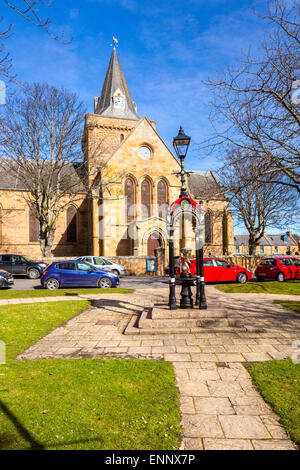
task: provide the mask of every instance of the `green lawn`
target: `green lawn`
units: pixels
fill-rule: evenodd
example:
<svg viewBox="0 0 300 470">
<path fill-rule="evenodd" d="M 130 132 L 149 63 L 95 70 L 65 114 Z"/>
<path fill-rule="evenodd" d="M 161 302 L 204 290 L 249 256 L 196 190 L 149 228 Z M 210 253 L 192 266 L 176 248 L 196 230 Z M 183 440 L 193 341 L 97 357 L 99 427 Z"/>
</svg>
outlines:
<svg viewBox="0 0 300 470">
<path fill-rule="evenodd" d="M 221 291 L 227 293 L 255 293 L 272 294 L 295 295 L 300 295 L 300 281 L 292 281 L 282 282 L 273 281 L 269 282 L 252 282 L 244 284 L 230 284 L 214 286 Z"/>
<path fill-rule="evenodd" d="M 281 422 L 295 442 L 300 444 L 300 364 L 296 365 L 289 359 L 287 360 L 280 360 L 263 362 L 252 366 L 249 371 L 255 384 L 266 401 L 271 404 L 275 411 L 281 417 Z"/>
<path fill-rule="evenodd" d="M 107 289 L 93 288 L 76 288 L 66 289 L 62 288 L 57 290 L 38 289 L 26 290 L 16 290 L 12 289 L 8 290 L 0 290 L 0 299 L 24 298 L 47 297 L 52 297 L 74 295 L 99 294 L 115 294 L 120 293 L 122 294 L 133 293 L 135 289 L 111 288 Z"/>
<path fill-rule="evenodd" d="M 275 300 L 274 302 L 297 312 L 300 313 L 300 301 L 291 301 L 279 300 Z"/>
<path fill-rule="evenodd" d="M 7 343 L 7 363 L 0 366 L 0 449 L 130 449 L 178 449 L 181 431 L 180 426 L 179 395 L 175 383 L 175 377 L 172 364 L 160 361 L 83 359 L 28 361 L 15 361 L 14 357 L 40 338 L 90 305 L 90 301 L 60 302 L 13 305 L 0 307 L 0 339 Z"/>
</svg>

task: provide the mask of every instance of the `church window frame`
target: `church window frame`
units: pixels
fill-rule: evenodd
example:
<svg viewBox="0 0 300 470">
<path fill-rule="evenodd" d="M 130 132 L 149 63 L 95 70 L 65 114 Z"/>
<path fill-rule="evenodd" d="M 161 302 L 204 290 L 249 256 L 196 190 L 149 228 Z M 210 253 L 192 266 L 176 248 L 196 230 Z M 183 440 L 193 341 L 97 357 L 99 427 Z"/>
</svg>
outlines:
<svg viewBox="0 0 300 470">
<path fill-rule="evenodd" d="M 141 218 L 144 220 L 151 217 L 152 216 L 153 194 L 153 186 L 152 182 L 149 177 L 143 177 L 140 187 L 141 187 Z M 146 195 L 147 199 L 145 199 L 145 195 Z"/>
<path fill-rule="evenodd" d="M 129 223 L 133 221 L 136 217 L 136 201 L 137 193 L 136 182 L 134 178 L 130 175 L 127 175 L 124 182 L 124 186 L 125 206 L 125 217 L 126 223 Z M 128 183 L 133 186 L 128 195 L 128 190 L 129 186 Z"/>
<path fill-rule="evenodd" d="M 77 243 L 78 241 L 78 209 L 74 204 L 70 204 L 66 209 L 66 239 L 67 243 Z M 71 211 L 73 211 L 73 215 L 72 213 Z"/>
<path fill-rule="evenodd" d="M 37 243 L 39 242 L 40 232 L 40 225 L 39 221 L 37 217 L 36 209 L 32 203 L 28 208 L 28 233 L 29 243 Z"/>
</svg>

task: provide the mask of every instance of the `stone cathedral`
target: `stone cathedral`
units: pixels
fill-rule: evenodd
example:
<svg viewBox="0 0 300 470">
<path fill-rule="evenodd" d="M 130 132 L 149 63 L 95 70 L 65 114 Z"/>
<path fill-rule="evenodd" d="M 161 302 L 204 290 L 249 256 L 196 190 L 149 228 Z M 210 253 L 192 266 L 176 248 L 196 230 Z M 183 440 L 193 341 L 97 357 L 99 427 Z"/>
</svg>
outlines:
<svg viewBox="0 0 300 470">
<path fill-rule="evenodd" d="M 165 203 L 171 203 L 178 198 L 180 190 L 180 180 L 175 173 L 180 171 L 179 163 L 157 131 L 155 122 L 144 116 L 139 118 L 136 104 L 132 99 L 121 67 L 116 48 L 114 47 L 100 96 L 94 99 L 94 114 L 86 114 L 83 131 L 82 146 L 85 174 L 89 181 L 89 194 L 85 191 L 78 172 L 73 169 L 73 177 L 78 179 L 78 199 L 68 205 L 58 221 L 52 255 L 57 256 L 103 255 L 107 257 L 118 256 L 153 256 L 155 248 L 167 248 L 167 236 L 165 218 Z M 39 257 L 41 253 L 39 247 L 37 222 L 23 195 L 25 190 L 18 181 L 0 174 L 0 253 L 15 253 Z M 203 200 L 205 209 L 205 253 L 217 255 L 230 254 L 233 250 L 233 220 L 228 207 L 228 201 L 221 193 L 219 183 L 212 171 L 190 172 L 187 183 L 189 195 L 197 201 Z M 180 246 L 194 246 L 193 221 L 185 220 L 180 223 L 175 238 L 175 253 L 179 254 Z M 175 135 L 179 129 L 173 129 Z"/>
</svg>

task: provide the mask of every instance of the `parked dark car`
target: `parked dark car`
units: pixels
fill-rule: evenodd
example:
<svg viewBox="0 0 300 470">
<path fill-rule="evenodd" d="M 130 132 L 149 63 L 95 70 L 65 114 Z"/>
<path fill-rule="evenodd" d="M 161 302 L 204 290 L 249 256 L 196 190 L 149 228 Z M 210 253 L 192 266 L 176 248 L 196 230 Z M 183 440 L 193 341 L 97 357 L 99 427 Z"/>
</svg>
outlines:
<svg viewBox="0 0 300 470">
<path fill-rule="evenodd" d="M 261 281 L 265 279 L 274 279 L 280 282 L 291 279 L 300 279 L 300 259 L 290 257 L 286 257 L 272 257 L 262 260 L 260 264 L 256 267 L 255 274 L 258 281 Z"/>
<path fill-rule="evenodd" d="M 75 260 L 64 262 L 55 262 L 48 266 L 44 271 L 41 278 L 41 283 L 44 288 L 51 289 L 57 289 L 61 287 L 77 287 L 88 286 L 104 288 L 117 287 L 119 284 L 119 277 L 111 272 L 105 271 L 83 262 Z"/>
<path fill-rule="evenodd" d="M 43 271 L 47 266 L 47 264 L 40 262 L 36 262 L 26 257 L 21 255 L 9 254 L 2 254 L 0 257 L 0 270 L 4 270 L 14 275 L 25 275 L 32 279 L 38 279 Z"/>
<path fill-rule="evenodd" d="M 14 283 L 14 279 L 12 275 L 6 271 L 1 270 L 0 273 L 0 288 L 6 288 L 11 287 Z"/>
</svg>

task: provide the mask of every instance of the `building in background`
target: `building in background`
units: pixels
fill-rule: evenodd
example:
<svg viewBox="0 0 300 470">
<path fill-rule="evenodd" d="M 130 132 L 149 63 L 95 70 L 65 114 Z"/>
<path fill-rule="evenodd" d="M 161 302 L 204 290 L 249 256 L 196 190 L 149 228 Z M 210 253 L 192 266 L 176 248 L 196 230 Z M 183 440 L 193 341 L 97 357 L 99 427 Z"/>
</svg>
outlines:
<svg viewBox="0 0 300 470">
<path fill-rule="evenodd" d="M 272 255 L 299 254 L 300 250 L 299 242 L 300 242 L 299 236 L 295 235 L 290 232 L 285 232 L 287 233 L 274 235 L 268 234 L 264 235 L 259 241 L 255 251 L 255 255 L 268 256 Z M 248 243 L 249 235 L 234 235 L 234 245 L 235 247 L 234 254 L 238 254 L 241 255 L 249 253 Z"/>
<path fill-rule="evenodd" d="M 70 165 L 70 177 L 77 180 L 78 196 L 76 203 L 67 204 L 65 212 L 59 217 L 52 252 L 53 256 L 77 256 L 90 254 L 109 256 L 153 256 L 156 248 L 167 248 L 167 234 L 165 218 L 165 203 L 170 204 L 178 198 L 180 190 L 180 180 L 177 174 L 181 166 L 157 131 L 155 122 L 144 116 L 139 118 L 136 104 L 132 100 L 116 51 L 114 47 L 100 97 L 94 98 L 94 113 L 85 116 L 82 146 L 85 172 L 77 171 L 76 166 Z M 28 203 L 27 193 L 16 177 L 8 180 L 3 172 L 0 176 L 0 252 L 16 253 L 37 257 L 41 255 L 38 238 L 38 223 Z M 195 171 L 188 178 L 188 191 L 190 196 L 197 201 L 203 200 L 205 212 L 205 253 L 217 255 L 228 254 L 234 252 L 233 229 L 233 219 L 228 207 L 228 201 L 212 171 Z M 193 220 L 185 220 L 179 223 L 175 235 L 175 253 L 179 254 L 181 246 L 194 246 Z M 88 185 L 83 184 L 82 177 L 88 178 Z"/>
</svg>

